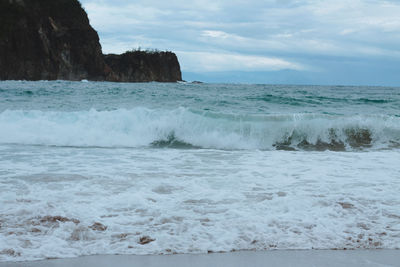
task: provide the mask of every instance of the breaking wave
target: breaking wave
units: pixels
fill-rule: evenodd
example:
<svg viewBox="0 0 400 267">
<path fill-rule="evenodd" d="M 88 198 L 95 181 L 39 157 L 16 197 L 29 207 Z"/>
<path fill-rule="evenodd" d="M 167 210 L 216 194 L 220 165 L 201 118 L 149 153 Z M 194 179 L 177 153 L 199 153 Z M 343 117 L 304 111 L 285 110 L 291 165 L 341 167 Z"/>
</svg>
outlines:
<svg viewBox="0 0 400 267">
<path fill-rule="evenodd" d="M 6 110 L 0 113 L 0 143 L 7 144 L 70 146 L 129 147 L 143 147 L 147 146 L 158 147 L 193 149 L 202 148 L 229 149 L 332 150 L 339 151 L 369 149 L 387 149 L 400 147 L 400 117 L 382 115 L 370 116 L 361 115 L 347 116 L 338 116 L 314 114 L 256 115 L 238 115 L 196 111 L 185 108 L 179 108 L 172 110 L 150 109 L 138 107 L 130 110 L 120 109 L 109 111 L 99 111 L 95 110 L 70 112 L 26 110 Z"/>
</svg>

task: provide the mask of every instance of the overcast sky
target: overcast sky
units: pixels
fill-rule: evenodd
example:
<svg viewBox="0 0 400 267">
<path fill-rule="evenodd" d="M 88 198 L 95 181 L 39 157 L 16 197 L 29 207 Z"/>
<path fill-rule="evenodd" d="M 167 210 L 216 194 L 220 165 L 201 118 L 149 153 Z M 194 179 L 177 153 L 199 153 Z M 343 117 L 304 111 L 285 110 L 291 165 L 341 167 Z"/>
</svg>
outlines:
<svg viewBox="0 0 400 267">
<path fill-rule="evenodd" d="M 113 0 L 81 0 L 93 27 L 98 31 L 104 53 L 120 53 L 137 48 L 148 49 L 170 50 L 177 53 L 185 79 L 225 82 L 343 84 L 400 85 L 400 1 L 364 0 L 302 0 L 267 0 L 263 1 L 243 0 L 218 1 L 214 0 L 139 0 L 135 1 Z"/>
</svg>

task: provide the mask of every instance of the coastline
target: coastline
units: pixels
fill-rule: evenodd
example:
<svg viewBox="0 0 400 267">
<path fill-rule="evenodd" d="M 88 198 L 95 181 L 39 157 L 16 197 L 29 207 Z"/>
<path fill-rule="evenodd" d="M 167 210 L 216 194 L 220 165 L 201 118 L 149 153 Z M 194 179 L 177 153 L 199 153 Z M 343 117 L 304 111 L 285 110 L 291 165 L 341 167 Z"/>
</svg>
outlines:
<svg viewBox="0 0 400 267">
<path fill-rule="evenodd" d="M 193 267 L 202 266 L 228 266 L 233 267 L 238 266 L 297 266 L 295 267 L 322 266 L 326 267 L 333 266 L 337 267 L 344 266 L 350 266 L 355 267 L 360 266 L 399 266 L 400 258 L 400 250 L 393 250 L 383 249 L 381 250 L 286 250 L 254 251 L 242 251 L 226 253 L 194 254 L 158 255 L 102 255 L 86 256 L 75 258 L 53 259 L 36 261 L 20 262 L 0 262 L 0 267 L 65 267 L 70 266 L 79 267 L 88 266 L 86 267 L 94 266 L 98 267 L 113 266 L 123 267 L 127 266 L 168 267 L 178 267 L 189 266 Z"/>
</svg>

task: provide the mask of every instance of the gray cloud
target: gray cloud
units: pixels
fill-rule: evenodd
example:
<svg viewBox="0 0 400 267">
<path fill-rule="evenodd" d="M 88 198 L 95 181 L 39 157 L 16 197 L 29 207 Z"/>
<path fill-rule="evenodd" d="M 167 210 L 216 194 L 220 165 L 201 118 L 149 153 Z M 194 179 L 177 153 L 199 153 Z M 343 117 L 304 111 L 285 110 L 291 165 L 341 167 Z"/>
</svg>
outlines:
<svg viewBox="0 0 400 267">
<path fill-rule="evenodd" d="M 92 24 L 99 32 L 103 49 L 107 53 L 120 53 L 133 48 L 154 48 L 176 51 L 185 69 L 194 69 L 199 72 L 204 71 L 226 71 L 242 67 L 244 71 L 289 69 L 298 70 L 321 70 L 325 68 L 323 61 L 313 66 L 311 59 L 317 57 L 321 59 L 325 58 L 327 66 L 330 57 L 335 58 L 342 57 L 363 60 L 370 60 L 400 58 L 400 3 L 396 1 L 366 0 L 307 0 L 303 1 L 289 0 L 282 1 L 268 0 L 262 1 L 250 0 L 246 1 L 238 0 L 226 1 L 204 0 L 185 1 L 177 0 L 170 1 L 150 0 L 127 1 L 117 0 L 81 0 L 88 14 Z M 253 60 L 258 64 L 250 64 L 248 60 Z"/>
</svg>

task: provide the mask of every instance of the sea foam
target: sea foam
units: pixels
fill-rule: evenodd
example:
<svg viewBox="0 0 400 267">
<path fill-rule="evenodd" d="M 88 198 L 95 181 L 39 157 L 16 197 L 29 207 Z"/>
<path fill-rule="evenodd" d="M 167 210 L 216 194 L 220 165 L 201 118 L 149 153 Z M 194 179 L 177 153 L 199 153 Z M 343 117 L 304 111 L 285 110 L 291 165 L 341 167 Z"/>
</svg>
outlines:
<svg viewBox="0 0 400 267">
<path fill-rule="evenodd" d="M 197 150 L 175 149 L 121 148 L 117 149 L 2 145 L 0 156 L 0 261 L 21 261 L 103 254 L 159 254 L 225 252 L 242 250 L 295 249 L 399 249 L 400 186 L 398 162 L 400 156 L 400 150 L 361 152 L 305 152 L 196 149 Z M 154 240 L 144 244 L 143 240 Z"/>
<path fill-rule="evenodd" d="M 62 111 L 6 110 L 0 113 L 0 142 L 4 144 L 16 144 L 97 147 L 141 147 L 146 146 L 196 148 L 234 149 L 242 149 L 325 150 L 374 149 L 399 147 L 400 141 L 400 118 L 386 115 L 365 115 L 339 116 L 315 114 L 307 114 L 241 115 L 217 113 L 192 110 L 187 108 L 177 108 L 172 110 L 137 107 L 132 109 L 119 109 L 107 111 L 99 111 L 95 110 L 67 112 Z"/>
</svg>

